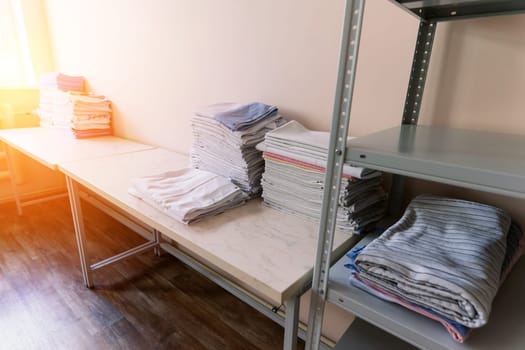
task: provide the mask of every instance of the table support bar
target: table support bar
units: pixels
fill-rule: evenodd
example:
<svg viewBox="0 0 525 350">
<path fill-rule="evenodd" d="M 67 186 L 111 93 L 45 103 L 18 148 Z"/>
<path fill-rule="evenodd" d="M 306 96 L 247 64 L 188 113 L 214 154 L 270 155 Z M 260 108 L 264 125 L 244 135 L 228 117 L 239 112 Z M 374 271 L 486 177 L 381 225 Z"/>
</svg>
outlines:
<svg viewBox="0 0 525 350">
<path fill-rule="evenodd" d="M 126 251 L 113 256 L 91 265 L 91 270 L 95 270 L 106 266 L 111 264 L 131 257 L 144 252 L 145 251 L 158 247 L 158 242 L 154 241 L 150 241 L 130 249 Z"/>
<path fill-rule="evenodd" d="M 299 297 L 305 292 L 307 287 L 300 291 L 298 295 L 291 297 L 289 301 L 285 301 L 287 314 L 273 305 L 257 296 L 231 281 L 227 280 L 222 276 L 179 249 L 167 243 L 160 243 L 160 247 L 165 251 L 193 269 L 206 277 L 216 284 L 223 288 L 233 295 L 252 307 L 281 326 L 285 327 L 285 338 L 297 340 L 297 334 L 302 340 L 306 339 L 306 326 L 299 323 L 298 310 L 299 312 Z M 324 350 L 332 349 L 334 343 L 323 337 L 320 348 Z M 292 345 L 292 340 L 288 344 L 284 343 L 285 349 L 290 350 L 285 347 Z M 288 329 L 288 325 L 295 325 L 294 329 Z M 287 308 L 292 308 L 291 313 Z"/>
<path fill-rule="evenodd" d="M 150 241 L 154 238 L 152 232 L 146 229 L 110 207 L 95 198 L 91 195 L 85 192 L 80 191 L 80 197 L 87 202 L 104 212 L 130 229 L 144 238 Z"/>
</svg>

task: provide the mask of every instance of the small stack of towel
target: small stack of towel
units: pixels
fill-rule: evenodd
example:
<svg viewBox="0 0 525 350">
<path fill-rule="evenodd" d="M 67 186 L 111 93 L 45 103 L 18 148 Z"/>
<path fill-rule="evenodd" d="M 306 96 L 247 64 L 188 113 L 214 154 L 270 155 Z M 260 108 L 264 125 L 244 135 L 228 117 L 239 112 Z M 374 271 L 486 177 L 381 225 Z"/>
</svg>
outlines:
<svg viewBox="0 0 525 350">
<path fill-rule="evenodd" d="M 463 342 L 473 328 L 481 327 L 488 322 L 492 302 L 501 284 L 523 252 L 524 240 L 520 227 L 511 221 L 509 214 L 498 208 L 488 205 L 462 200 L 426 195 L 422 195 L 412 200 L 401 219 L 376 239 L 364 246 L 354 248 L 347 254 L 351 262 L 347 265 L 351 270 L 351 284 L 387 301 L 394 302 L 441 323 L 457 342 Z"/>
<path fill-rule="evenodd" d="M 70 95 L 70 106 L 71 114 L 70 114 L 72 130 L 76 138 L 82 138 L 98 136 L 111 135 L 112 133 L 111 120 L 111 102 L 103 96 L 95 95 Z"/>
<path fill-rule="evenodd" d="M 260 179 L 265 166 L 260 152 L 255 148 L 256 144 L 264 140 L 264 135 L 269 131 L 285 123 L 284 119 L 280 116 L 277 107 L 256 102 L 248 104 L 224 103 L 212 105 L 198 110 L 192 118 L 192 128 L 194 139 L 191 151 L 192 167 L 199 169 L 206 170 L 228 178 L 251 197 L 259 195 L 261 191 Z"/>
<path fill-rule="evenodd" d="M 264 151 L 263 156 L 266 163 L 262 181 L 264 201 L 268 206 L 305 217 L 316 221 L 320 220 L 324 187 L 324 178 L 326 170 L 329 133 L 309 130 L 296 121 L 291 121 L 286 124 L 266 134 L 265 141 L 258 148 Z M 386 194 L 381 186 L 382 178 L 381 173 L 373 170 L 357 167 L 344 164 L 343 169 L 343 177 L 340 190 L 336 225 L 338 229 L 358 233 L 364 230 L 381 219 L 384 215 L 386 207 Z"/>
<path fill-rule="evenodd" d="M 185 224 L 196 222 L 210 216 L 219 214 L 229 209 L 237 207 L 245 203 L 247 196 L 236 186 L 227 179 L 209 172 L 196 169 L 180 169 L 182 170 L 171 171 L 155 175 L 132 179 L 129 193 L 143 200 L 152 206 L 162 211 L 171 217 Z"/>
<path fill-rule="evenodd" d="M 42 75 L 40 84 L 40 104 L 38 113 L 40 117 L 40 125 L 47 127 L 56 127 L 71 128 L 75 137 L 80 138 L 108 135 L 112 135 L 111 118 L 111 102 L 102 96 L 84 92 L 84 78 L 68 76 L 60 73 L 47 73 Z"/>
</svg>

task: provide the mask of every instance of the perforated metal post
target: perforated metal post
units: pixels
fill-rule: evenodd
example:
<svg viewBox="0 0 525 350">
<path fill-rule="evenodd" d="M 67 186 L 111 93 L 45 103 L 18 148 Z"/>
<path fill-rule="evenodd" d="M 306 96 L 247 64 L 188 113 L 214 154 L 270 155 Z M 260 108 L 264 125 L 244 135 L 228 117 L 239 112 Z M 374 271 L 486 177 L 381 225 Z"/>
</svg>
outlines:
<svg viewBox="0 0 525 350">
<path fill-rule="evenodd" d="M 420 23 L 413 60 L 411 73 L 405 102 L 405 106 L 403 114 L 402 124 L 417 124 L 419 116 L 423 94 L 427 76 L 428 70 L 435 34 L 437 23 L 422 21 Z"/>
<path fill-rule="evenodd" d="M 416 125 L 418 121 L 430 60 L 437 24 L 436 22 L 421 21 L 419 27 L 409 82 L 402 119 L 402 125 Z M 403 200 L 405 177 L 400 175 L 393 175 L 391 188 L 389 196 L 389 216 L 396 217 L 400 215 L 402 208 L 401 204 Z M 409 142 L 411 140 L 403 140 Z"/>
<path fill-rule="evenodd" d="M 321 331 L 326 295 L 328 276 L 331 260 L 331 254 L 333 243 L 340 186 L 346 147 L 346 143 L 355 78 L 359 45 L 364 9 L 365 0 L 347 0 L 346 4 L 339 66 L 328 154 L 328 160 L 325 178 L 325 186 L 323 196 L 323 202 L 316 259 L 313 274 L 312 293 L 306 342 L 306 349 L 319 349 Z"/>
</svg>

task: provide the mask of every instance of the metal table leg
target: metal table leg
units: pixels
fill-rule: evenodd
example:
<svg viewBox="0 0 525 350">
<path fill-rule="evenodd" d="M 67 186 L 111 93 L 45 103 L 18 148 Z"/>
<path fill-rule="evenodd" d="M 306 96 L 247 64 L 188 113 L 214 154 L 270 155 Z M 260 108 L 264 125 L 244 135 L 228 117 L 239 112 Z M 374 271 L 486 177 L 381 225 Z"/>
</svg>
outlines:
<svg viewBox="0 0 525 350">
<path fill-rule="evenodd" d="M 12 191 L 15 201 L 18 215 L 21 216 L 22 214 L 22 207 L 20 199 L 16 182 L 16 176 L 14 168 L 14 163 L 12 157 L 11 151 L 8 146 L 4 142 L 3 147 L 5 154 L 6 160 Z"/>
<path fill-rule="evenodd" d="M 83 277 L 86 287 L 92 287 L 93 285 L 91 274 L 91 270 L 89 265 L 86 247 L 85 232 L 82 211 L 79 192 L 77 183 L 72 180 L 69 176 L 66 176 L 66 180 L 70 202 L 75 232 L 80 259 Z"/>
<path fill-rule="evenodd" d="M 160 256 L 161 255 L 160 242 L 161 234 L 158 230 L 154 229 L 153 231 L 154 241 L 157 245 L 154 249 L 154 253 L 156 256 Z"/>
<path fill-rule="evenodd" d="M 299 317 L 300 295 L 296 295 L 285 301 L 286 312 L 285 315 L 285 323 L 284 346 L 284 350 L 296 350 L 297 346 L 297 340 Z"/>
</svg>

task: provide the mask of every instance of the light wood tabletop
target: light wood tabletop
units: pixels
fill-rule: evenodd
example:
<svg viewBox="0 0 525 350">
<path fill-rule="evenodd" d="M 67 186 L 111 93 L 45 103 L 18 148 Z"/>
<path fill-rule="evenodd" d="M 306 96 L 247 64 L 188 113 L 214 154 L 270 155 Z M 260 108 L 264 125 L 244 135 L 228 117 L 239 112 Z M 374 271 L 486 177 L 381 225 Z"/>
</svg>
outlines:
<svg viewBox="0 0 525 350">
<path fill-rule="evenodd" d="M 30 128 L 4 129 L 0 130 L 0 141 L 4 142 L 11 147 L 27 155 L 52 169 L 56 169 L 58 163 L 76 160 L 87 159 L 154 148 L 154 146 L 144 144 L 128 140 L 114 136 L 106 136 L 82 139 L 76 139 L 70 129 L 60 128 L 36 127 Z"/>
<path fill-rule="evenodd" d="M 311 278 L 317 244 L 318 224 L 313 222 L 266 207 L 260 200 L 252 200 L 243 206 L 193 224 L 187 225 L 179 222 L 128 193 L 131 178 L 160 173 L 169 170 L 182 169 L 190 164 L 187 156 L 161 149 L 153 149 L 107 157 L 71 162 L 59 163 L 59 169 L 74 180 L 121 209 L 164 234 L 196 255 L 222 270 L 234 278 L 240 284 L 265 296 L 278 305 L 298 292 Z M 356 242 L 356 237 L 345 233 L 338 233 L 335 238 L 334 251 L 343 252 Z"/>
</svg>

